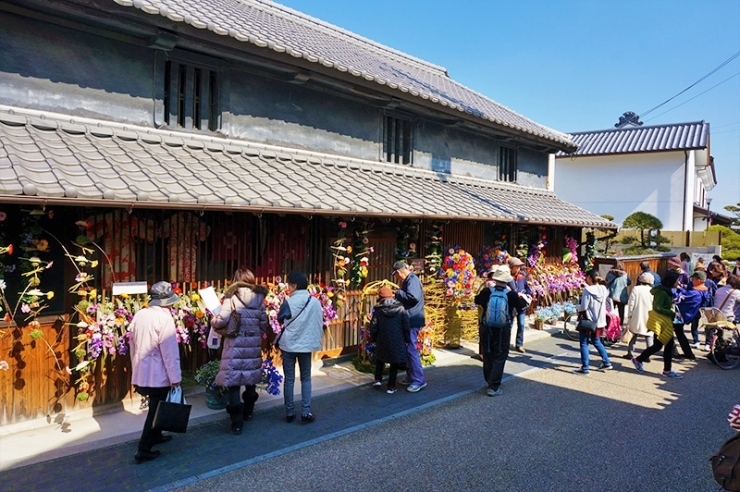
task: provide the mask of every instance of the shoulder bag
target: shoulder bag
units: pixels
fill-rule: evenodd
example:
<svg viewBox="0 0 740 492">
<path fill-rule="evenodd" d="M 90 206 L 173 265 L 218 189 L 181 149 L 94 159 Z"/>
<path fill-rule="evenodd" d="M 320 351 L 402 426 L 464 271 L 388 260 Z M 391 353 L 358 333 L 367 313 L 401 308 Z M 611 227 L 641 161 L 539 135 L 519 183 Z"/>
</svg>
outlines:
<svg viewBox="0 0 740 492">
<path fill-rule="evenodd" d="M 595 333 L 598 328 L 597 324 L 601 314 L 604 308 L 606 303 L 606 299 L 605 299 L 600 309 L 596 320 L 590 320 L 585 317 L 579 321 L 575 329 L 580 332 Z"/>
<path fill-rule="evenodd" d="M 299 311 L 297 315 L 291 317 L 285 324 L 282 330 L 275 340 L 273 345 L 278 349 L 280 349 L 279 342 L 289 325 L 290 325 L 300 316 L 307 306 L 310 301 L 313 298 L 309 295 L 308 299 L 304 305 Z"/>
<path fill-rule="evenodd" d="M 710 458 L 713 475 L 718 484 L 725 490 L 734 491 L 740 491 L 740 432 L 724 443 L 714 455 Z"/>
<path fill-rule="evenodd" d="M 225 337 L 230 338 L 237 338 L 241 324 L 241 320 L 242 316 L 237 310 L 232 296 L 231 301 L 232 307 L 226 333 L 224 335 Z"/>
</svg>

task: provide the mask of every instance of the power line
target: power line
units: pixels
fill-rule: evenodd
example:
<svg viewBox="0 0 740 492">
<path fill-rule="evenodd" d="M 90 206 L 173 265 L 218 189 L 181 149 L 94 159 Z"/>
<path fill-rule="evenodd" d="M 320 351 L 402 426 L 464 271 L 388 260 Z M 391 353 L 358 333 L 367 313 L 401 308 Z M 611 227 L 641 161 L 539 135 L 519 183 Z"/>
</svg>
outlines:
<svg viewBox="0 0 740 492">
<path fill-rule="evenodd" d="M 649 110 L 639 114 L 643 117 L 666 104 L 680 95 L 684 93 L 692 88 L 719 70 L 739 56 L 740 56 L 740 51 L 738 51 L 718 66 L 703 76 L 698 80 L 670 98 Z"/>
<path fill-rule="evenodd" d="M 659 117 L 683 105 L 712 90 L 722 84 L 726 82 L 739 75 L 740 75 L 740 72 L 738 72 L 733 75 L 727 78 L 715 85 L 711 87 L 691 98 L 663 112 L 649 119 L 644 121 L 649 121 Z"/>
</svg>

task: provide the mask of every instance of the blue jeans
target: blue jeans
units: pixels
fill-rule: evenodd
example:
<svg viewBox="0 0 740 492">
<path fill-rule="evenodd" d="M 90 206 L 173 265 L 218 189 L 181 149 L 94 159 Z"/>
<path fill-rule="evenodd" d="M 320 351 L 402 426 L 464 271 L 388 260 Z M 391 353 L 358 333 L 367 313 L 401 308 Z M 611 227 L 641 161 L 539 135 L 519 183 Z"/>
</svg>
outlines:
<svg viewBox="0 0 740 492">
<path fill-rule="evenodd" d="M 407 363 L 406 380 L 415 385 L 421 385 L 426 383 L 423 371 L 419 352 L 417 348 L 416 344 L 421 327 L 412 327 L 410 330 L 410 335 L 411 343 L 407 343 Z"/>
<path fill-rule="evenodd" d="M 581 331 L 579 335 L 582 369 L 588 372 L 590 359 L 589 348 L 589 341 L 592 337 L 591 334 Z M 611 365 L 605 348 L 600 338 L 601 337 L 593 337 L 593 345 L 597 350 L 605 365 Z"/>
<path fill-rule="evenodd" d="M 285 378 L 283 390 L 286 415 L 295 415 L 294 400 L 295 366 L 297 360 L 299 365 L 300 371 L 302 406 L 301 416 L 309 415 L 311 408 L 311 353 L 298 353 L 282 351 L 284 378 Z"/>
<path fill-rule="evenodd" d="M 522 347 L 524 342 L 524 333 L 526 326 L 526 310 L 518 313 L 517 316 L 517 330 L 515 344 L 516 347 Z"/>
</svg>

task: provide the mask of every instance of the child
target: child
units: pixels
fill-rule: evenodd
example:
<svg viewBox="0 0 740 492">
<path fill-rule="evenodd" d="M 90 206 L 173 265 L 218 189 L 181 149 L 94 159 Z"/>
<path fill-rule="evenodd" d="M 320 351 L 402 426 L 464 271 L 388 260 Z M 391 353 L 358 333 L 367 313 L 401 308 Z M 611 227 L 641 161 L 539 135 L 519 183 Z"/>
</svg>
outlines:
<svg viewBox="0 0 740 492">
<path fill-rule="evenodd" d="M 379 301 L 373 311 L 369 329 L 371 339 L 376 345 L 375 353 L 376 359 L 375 380 L 372 387 L 380 387 L 382 383 L 382 374 L 386 362 L 390 364 L 387 393 L 392 395 L 397 391 L 396 380 L 399 365 L 406 362 L 407 356 L 406 344 L 411 343 L 410 336 L 410 325 L 408 316 L 402 304 L 394 298 L 394 294 L 389 287 L 384 286 L 379 289 Z"/>
</svg>

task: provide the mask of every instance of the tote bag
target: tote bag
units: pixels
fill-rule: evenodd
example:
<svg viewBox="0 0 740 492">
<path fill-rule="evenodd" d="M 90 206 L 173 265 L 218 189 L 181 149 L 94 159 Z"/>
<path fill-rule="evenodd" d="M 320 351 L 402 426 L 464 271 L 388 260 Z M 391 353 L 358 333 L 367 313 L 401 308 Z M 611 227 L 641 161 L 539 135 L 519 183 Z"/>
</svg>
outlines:
<svg viewBox="0 0 740 492">
<path fill-rule="evenodd" d="M 187 429 L 192 406 L 187 404 L 180 386 L 177 386 L 170 389 L 166 400 L 160 401 L 156 410 L 151 428 L 158 430 L 180 433 L 185 433 Z"/>
</svg>

